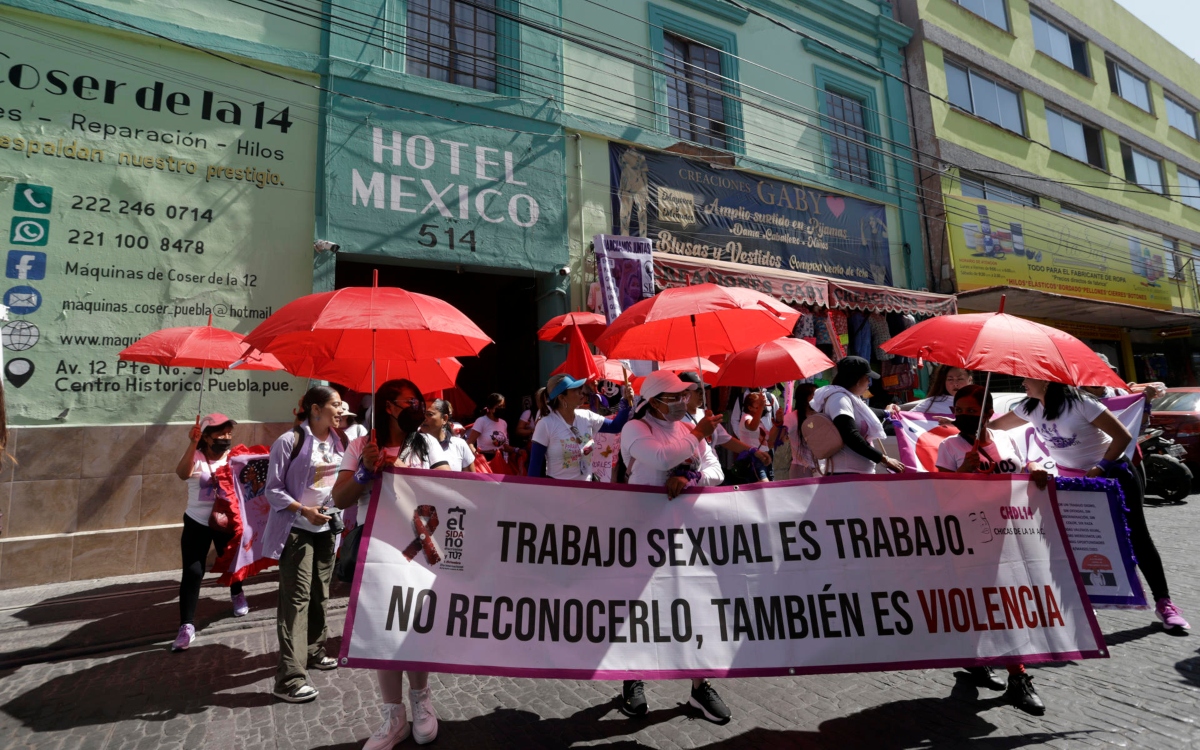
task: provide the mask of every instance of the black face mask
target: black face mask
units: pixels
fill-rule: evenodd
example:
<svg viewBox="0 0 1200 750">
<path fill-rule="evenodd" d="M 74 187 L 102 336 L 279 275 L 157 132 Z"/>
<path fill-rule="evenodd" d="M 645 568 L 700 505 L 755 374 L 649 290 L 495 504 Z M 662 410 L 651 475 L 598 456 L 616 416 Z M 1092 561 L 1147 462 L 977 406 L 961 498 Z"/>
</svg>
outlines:
<svg viewBox="0 0 1200 750">
<path fill-rule="evenodd" d="M 408 406 L 400 412 L 396 418 L 399 426 L 406 434 L 410 434 L 418 430 L 425 421 L 425 411 L 423 406 Z"/>
<path fill-rule="evenodd" d="M 953 424 L 959 431 L 960 436 L 968 440 L 973 442 L 978 432 L 980 425 L 981 417 L 977 415 L 956 415 Z"/>
<path fill-rule="evenodd" d="M 214 439 L 210 441 L 210 449 L 213 453 L 222 454 L 230 450 L 232 443 L 232 439 Z"/>
</svg>

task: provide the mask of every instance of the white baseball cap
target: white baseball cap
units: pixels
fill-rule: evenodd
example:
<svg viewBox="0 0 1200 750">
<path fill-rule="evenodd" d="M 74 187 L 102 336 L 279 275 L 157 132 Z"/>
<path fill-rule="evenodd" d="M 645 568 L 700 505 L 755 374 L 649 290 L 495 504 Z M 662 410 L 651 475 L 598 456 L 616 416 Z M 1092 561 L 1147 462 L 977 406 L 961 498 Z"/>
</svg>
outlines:
<svg viewBox="0 0 1200 750">
<path fill-rule="evenodd" d="M 694 390 L 698 388 L 696 384 L 683 381 L 676 373 L 666 370 L 657 370 L 645 378 L 639 389 L 639 396 L 644 400 L 648 400 L 665 393 L 677 393 Z"/>
</svg>

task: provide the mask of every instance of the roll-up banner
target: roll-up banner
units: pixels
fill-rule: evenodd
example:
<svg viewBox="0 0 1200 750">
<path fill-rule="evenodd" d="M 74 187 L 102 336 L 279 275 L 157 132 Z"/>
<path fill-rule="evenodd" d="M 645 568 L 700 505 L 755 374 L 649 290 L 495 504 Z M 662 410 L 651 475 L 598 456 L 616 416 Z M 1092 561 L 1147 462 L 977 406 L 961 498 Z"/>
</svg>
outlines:
<svg viewBox="0 0 1200 750">
<path fill-rule="evenodd" d="M 1066 539 L 1053 491 L 1014 477 L 931 475 L 839 477 L 691 491 L 669 502 L 663 489 L 391 469 L 376 484 L 347 618 L 342 656 L 347 666 L 537 677 L 596 679 L 759 676 L 1041 662 L 1108 656 Z M 986 529 L 976 519 L 993 519 Z"/>
</svg>

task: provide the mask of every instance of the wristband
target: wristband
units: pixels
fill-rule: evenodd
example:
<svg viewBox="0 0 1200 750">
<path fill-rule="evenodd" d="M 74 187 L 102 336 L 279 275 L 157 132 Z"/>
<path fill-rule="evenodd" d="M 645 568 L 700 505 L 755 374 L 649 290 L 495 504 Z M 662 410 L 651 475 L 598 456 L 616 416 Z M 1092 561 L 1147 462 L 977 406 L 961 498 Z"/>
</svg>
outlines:
<svg viewBox="0 0 1200 750">
<path fill-rule="evenodd" d="M 355 482 L 361 485 L 366 485 L 371 483 L 376 477 L 375 473 L 368 470 L 364 464 L 357 469 L 353 476 Z"/>
</svg>

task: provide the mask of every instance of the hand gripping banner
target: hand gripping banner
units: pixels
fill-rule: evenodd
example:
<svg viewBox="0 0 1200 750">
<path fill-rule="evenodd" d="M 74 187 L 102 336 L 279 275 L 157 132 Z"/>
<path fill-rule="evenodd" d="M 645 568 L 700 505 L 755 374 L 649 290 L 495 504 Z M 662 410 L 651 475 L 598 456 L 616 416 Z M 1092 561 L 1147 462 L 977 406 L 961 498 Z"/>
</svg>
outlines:
<svg viewBox="0 0 1200 750">
<path fill-rule="evenodd" d="M 758 676 L 1027 663 L 1108 656 L 1066 537 L 1053 486 L 1041 491 L 1023 477 L 944 474 L 836 477 L 689 491 L 671 502 L 662 489 L 391 468 L 376 481 L 344 631 L 342 656 L 348 666 L 511 676 L 598 679 Z"/>
</svg>

